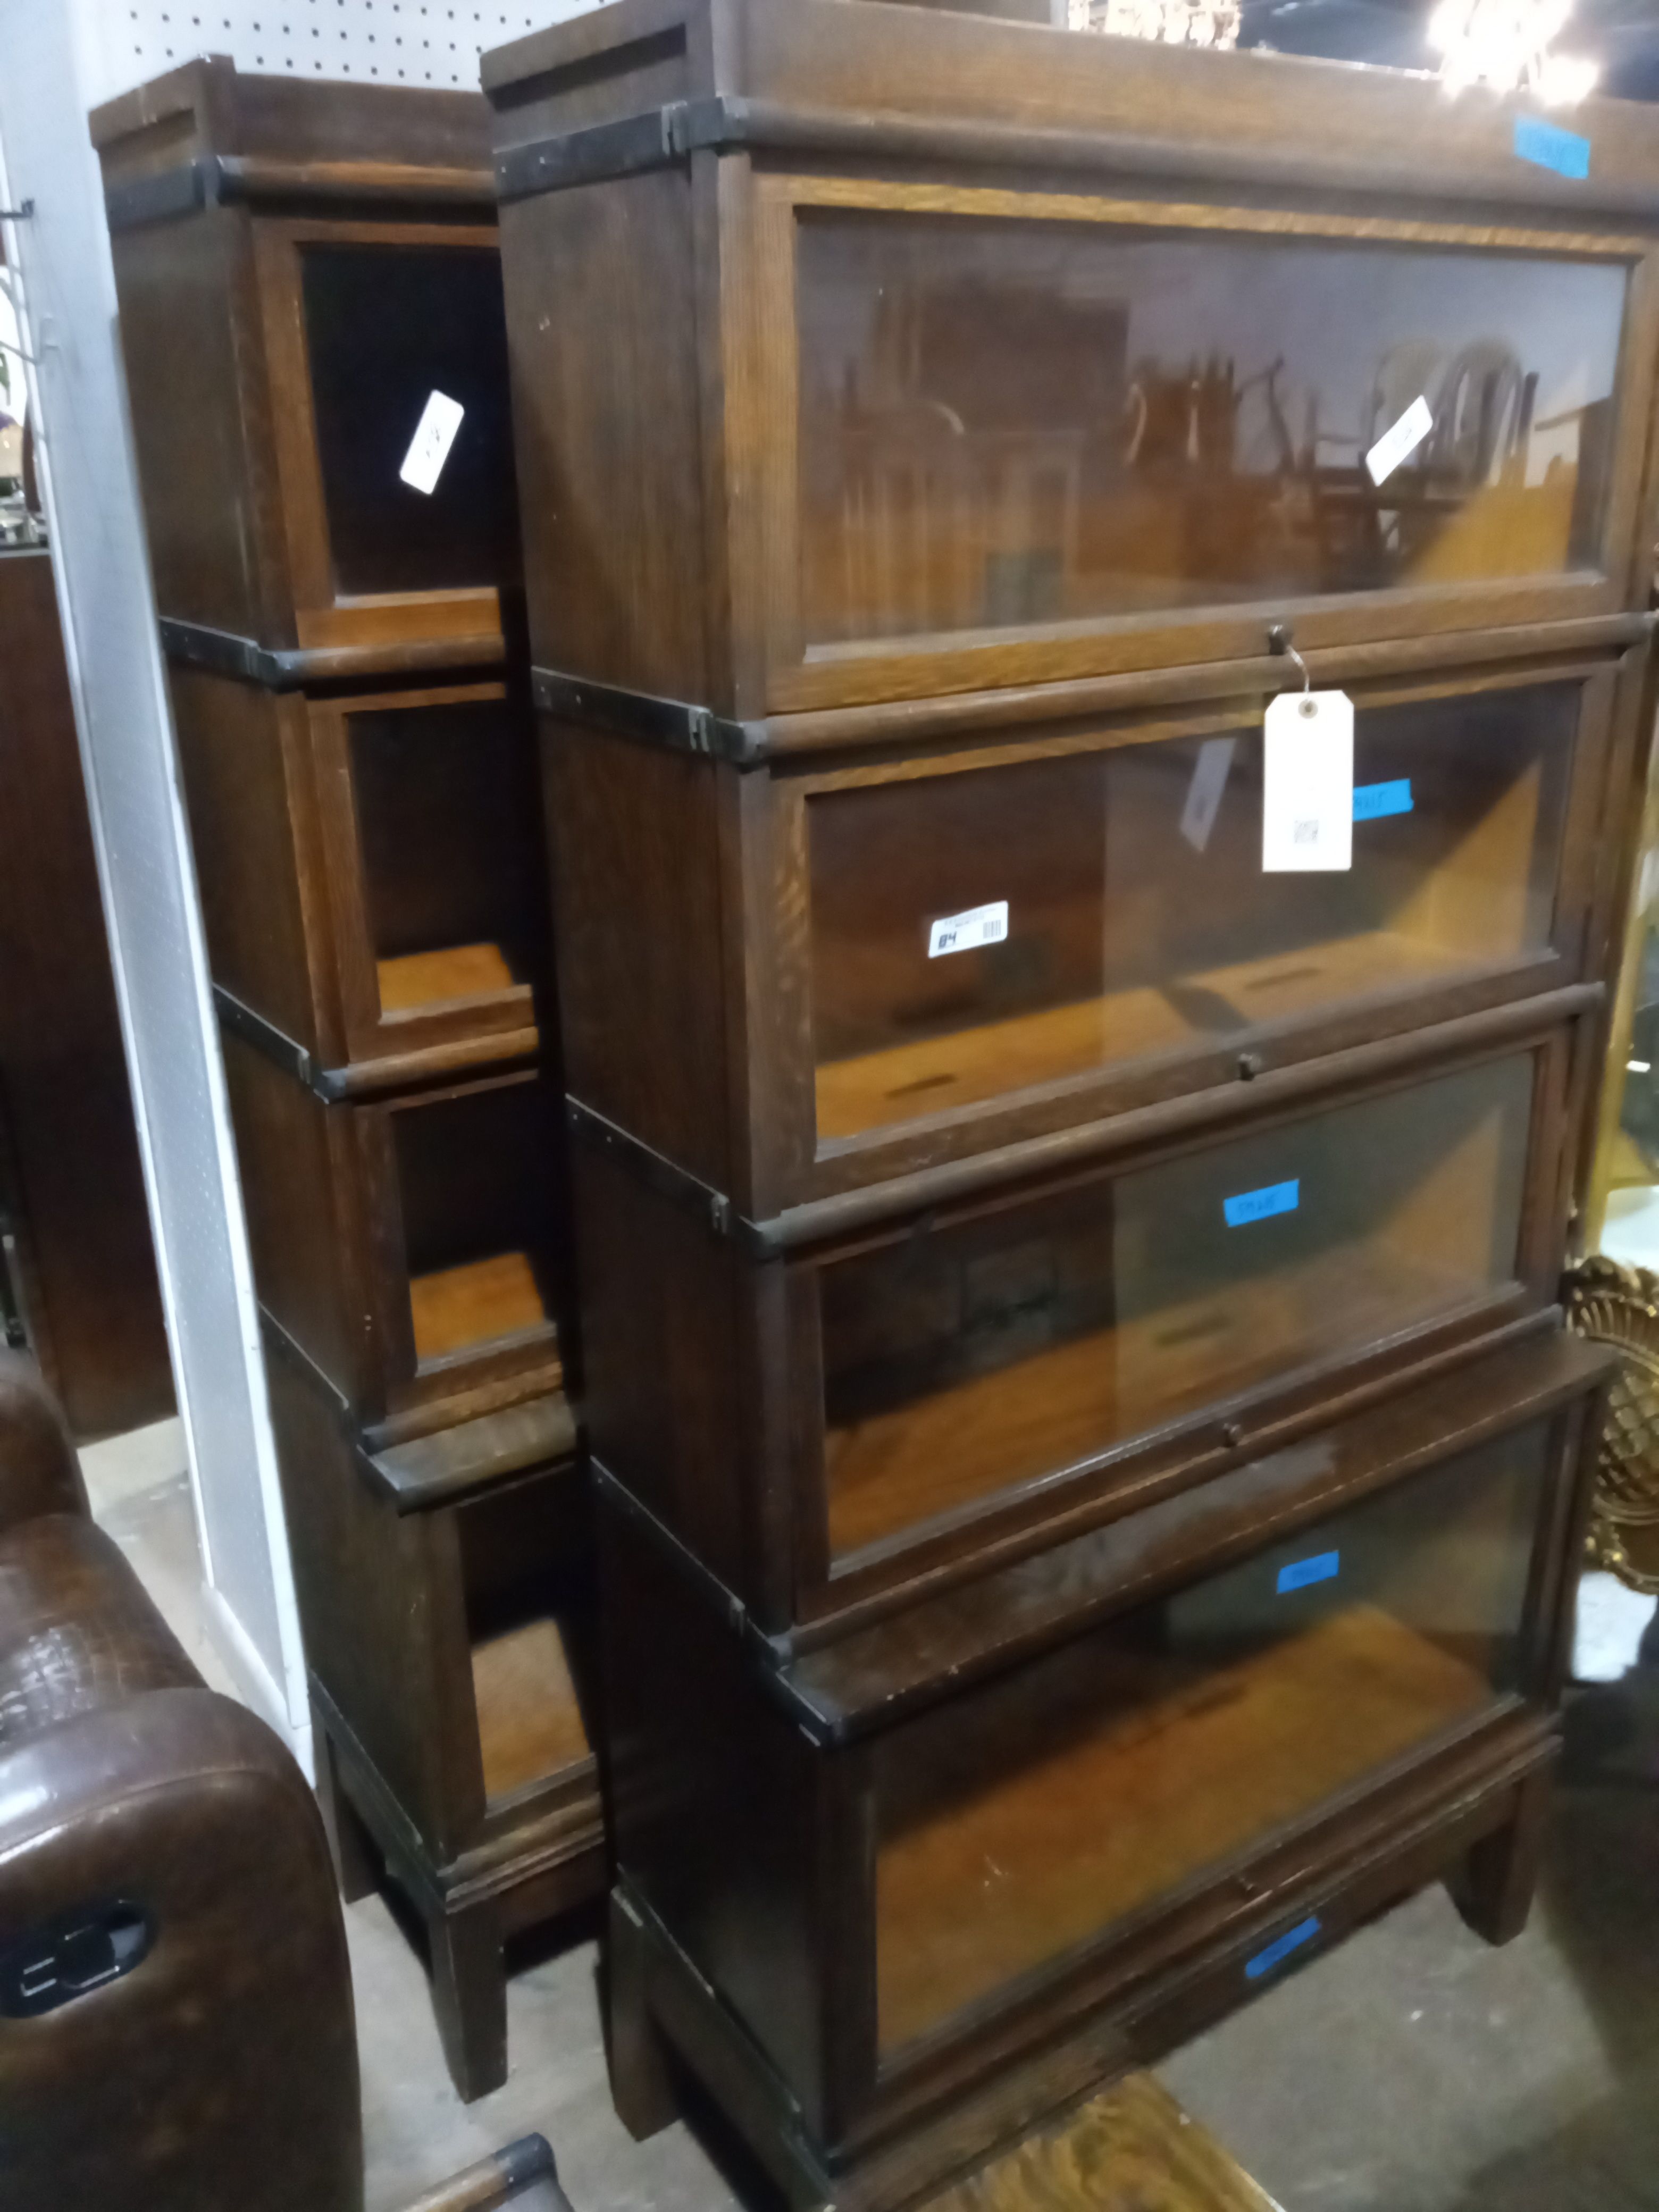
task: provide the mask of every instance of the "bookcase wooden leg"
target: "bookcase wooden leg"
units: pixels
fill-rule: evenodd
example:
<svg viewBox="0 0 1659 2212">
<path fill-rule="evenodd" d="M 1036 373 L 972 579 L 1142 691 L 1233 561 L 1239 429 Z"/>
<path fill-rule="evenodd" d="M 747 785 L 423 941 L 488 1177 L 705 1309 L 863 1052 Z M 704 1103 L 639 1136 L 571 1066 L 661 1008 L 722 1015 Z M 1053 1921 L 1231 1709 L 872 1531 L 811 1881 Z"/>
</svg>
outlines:
<svg viewBox="0 0 1659 2212">
<path fill-rule="evenodd" d="M 325 1729 L 316 1729 L 317 1793 L 342 1899 L 349 1905 L 373 1893 L 379 1885 L 380 1858 L 373 1838 L 351 1802 L 340 1776 L 338 1753 Z"/>
<path fill-rule="evenodd" d="M 495 1906 L 487 1903 L 433 1917 L 429 1929 L 434 2001 L 441 2038 L 452 2078 L 463 2101 L 470 2102 L 502 2085 L 507 2074 L 506 1990 L 501 1923 Z"/>
<path fill-rule="evenodd" d="M 1477 1842 L 1449 1885 L 1453 1899 L 1468 1926 L 1493 1945 L 1506 1944 L 1522 1933 L 1528 1917 L 1535 1888 L 1548 1805 L 1548 1777 L 1540 1774 L 1523 1785 L 1517 1808 L 1508 1824 Z"/>
<path fill-rule="evenodd" d="M 636 2140 L 642 2140 L 668 2126 L 679 2114 L 665 2045 L 648 2008 L 646 1939 L 626 1899 L 613 1893 L 610 1903 L 604 1963 L 607 2053 L 613 2102 L 621 2119 Z"/>
</svg>

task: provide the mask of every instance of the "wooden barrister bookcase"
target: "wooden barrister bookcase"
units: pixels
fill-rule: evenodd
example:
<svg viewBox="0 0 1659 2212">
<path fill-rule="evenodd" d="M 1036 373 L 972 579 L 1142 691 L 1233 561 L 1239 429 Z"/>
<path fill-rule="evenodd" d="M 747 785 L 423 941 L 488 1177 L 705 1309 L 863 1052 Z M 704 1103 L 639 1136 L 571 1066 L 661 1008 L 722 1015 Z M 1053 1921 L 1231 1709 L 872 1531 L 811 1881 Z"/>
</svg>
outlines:
<svg viewBox="0 0 1659 2212">
<path fill-rule="evenodd" d="M 878 0 L 623 0 L 489 55 L 535 698 L 541 714 L 596 1508 L 615 1872 L 609 1978 L 613 2091 L 636 2133 L 672 2112 L 676 2059 L 701 2076 L 799 2203 L 901 2207 L 1099 2080 L 1149 2057 L 1432 1879 L 1496 1942 L 1525 1920 L 1544 1808 L 1602 1364 L 1563 1333 L 1557 1295 L 1598 1039 L 1646 662 L 1659 243 L 1659 126 L 1647 110 L 1589 101 L 1564 125 L 1384 72 L 1170 48 Z M 1339 873 L 1263 872 L 1264 710 L 1305 684 L 1355 704 L 1352 861 Z"/>
<path fill-rule="evenodd" d="M 135 435 L 244 1195 L 330 1822 L 348 1895 L 386 1869 L 426 1922 L 440 2025 L 457 2086 L 476 2096 L 506 2075 L 505 1938 L 602 1887 L 605 1844 L 592 1739 L 592 1534 L 573 1410 L 568 1209 L 550 979 L 540 800 L 524 651 L 505 334 L 484 103 L 471 95 L 246 76 L 210 59 L 139 89 L 92 118 L 104 167 Z M 427 451 L 419 434 L 435 409 L 449 443 Z"/>
</svg>

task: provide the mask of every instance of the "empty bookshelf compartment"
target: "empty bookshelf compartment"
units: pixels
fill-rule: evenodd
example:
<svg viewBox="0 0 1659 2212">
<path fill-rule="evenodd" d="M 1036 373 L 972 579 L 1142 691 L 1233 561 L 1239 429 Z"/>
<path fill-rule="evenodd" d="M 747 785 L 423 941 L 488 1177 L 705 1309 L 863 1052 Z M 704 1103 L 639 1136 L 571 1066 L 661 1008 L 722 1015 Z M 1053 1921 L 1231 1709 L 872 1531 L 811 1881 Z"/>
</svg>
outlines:
<svg viewBox="0 0 1659 2212">
<path fill-rule="evenodd" d="M 553 1160 L 557 1132 L 547 1092 L 538 1076 L 530 1073 L 428 1098 L 398 1102 L 386 1109 L 397 1182 L 416 1366 L 423 1374 L 459 1361 L 522 1351 L 555 1335 L 556 1237 Z"/>
<path fill-rule="evenodd" d="M 364 933 L 374 966 L 373 1004 L 365 1013 L 388 1032 L 407 1030 L 422 1017 L 489 1016 L 529 1024 L 538 931 L 544 926 L 538 789 L 531 733 L 518 702 L 498 686 L 415 696 L 406 702 L 380 698 L 343 713 L 360 868 Z"/>
<path fill-rule="evenodd" d="M 438 228 L 379 230 L 370 224 L 295 227 L 305 355 L 331 591 L 326 603 L 497 586 L 516 573 L 517 538 L 504 319 L 498 257 L 488 234 L 451 243 Z"/>
<path fill-rule="evenodd" d="M 594 1726 L 594 1644 L 586 1497 L 574 1468 L 564 1466 L 489 1492 L 459 1510 L 458 1529 L 485 1797 L 492 1809 L 591 1762 Z"/>
<path fill-rule="evenodd" d="M 1119 1445 L 1365 1354 L 1380 1343 L 1493 1306 L 1527 1272 L 1519 1248 L 1537 1057 L 1520 1050 L 1116 1171 L 1095 1170 L 1036 1195 L 1021 1194 L 890 1237 L 817 1269 L 823 1379 L 823 1462 L 830 1553 L 842 1561 L 1089 1463 Z"/>
<path fill-rule="evenodd" d="M 1046 757 L 828 778 L 805 797 L 817 1133 L 820 1146 L 1115 1070 L 1215 1053 L 1536 963 L 1574 948 L 1576 916 L 1558 911 L 1568 798 L 1583 687 L 1562 682 L 1364 707 L 1357 714 L 1352 867 L 1344 873 L 1265 873 L 1261 866 L 1262 736 L 1260 714 L 1193 734 L 1111 737 L 1056 746 Z"/>
<path fill-rule="evenodd" d="M 1021 1989 L 1035 1978 L 1474 1723 L 1528 1686 L 1528 1588 L 1549 1462 L 1551 1425 L 1538 1422 L 1381 1492 L 1237 1564 L 1128 1613 L 995 1682 L 882 1735 L 874 1748 L 876 1983 L 879 2046 L 884 2056 Z"/>
</svg>

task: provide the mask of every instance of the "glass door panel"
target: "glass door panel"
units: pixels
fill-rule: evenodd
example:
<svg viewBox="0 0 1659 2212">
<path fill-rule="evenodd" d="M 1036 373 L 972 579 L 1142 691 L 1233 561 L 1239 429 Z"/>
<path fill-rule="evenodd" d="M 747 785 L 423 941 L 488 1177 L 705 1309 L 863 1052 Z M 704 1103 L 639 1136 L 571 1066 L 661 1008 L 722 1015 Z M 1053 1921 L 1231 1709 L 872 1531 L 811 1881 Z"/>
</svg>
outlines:
<svg viewBox="0 0 1659 2212">
<path fill-rule="evenodd" d="M 1219 605 L 1595 569 L 1599 564 L 1627 270 L 1621 263 L 1401 244 L 807 208 L 797 228 L 801 634 L 807 651 Z"/>
<path fill-rule="evenodd" d="M 1448 1462 L 1177 1594 L 1140 1608 L 981 1691 L 967 1694 L 880 1739 L 875 1754 L 878 2035 L 883 2053 L 911 2041 L 1237 1856 L 1523 1686 L 1526 1591 L 1547 1463 L 1549 1427 L 1540 1423 Z"/>
<path fill-rule="evenodd" d="M 1516 1279 L 1534 1066 L 1522 1053 L 969 1218 L 825 1265 L 819 1272 L 825 1399 L 824 1457 L 830 1553 L 840 1559 L 1082 1462 L 1116 1444 L 1321 1361 L 1355 1355 L 1379 1340 L 1480 1303 Z"/>
<path fill-rule="evenodd" d="M 310 244 L 301 248 L 301 296 L 320 473 L 336 592 L 343 598 L 493 586 L 516 574 L 518 541 L 503 306 L 498 254 L 485 247 Z M 429 490 L 404 480 L 401 471 L 434 392 L 461 408 L 459 427 Z"/>
<path fill-rule="evenodd" d="M 1146 1058 L 1235 1046 L 1285 1023 L 1499 969 L 1550 947 L 1580 688 L 1562 684 L 1362 709 L 1356 721 L 1353 866 L 1346 873 L 1264 874 L 1261 866 L 1261 727 L 824 792 L 807 800 L 817 1136 L 828 1143 Z"/>
</svg>

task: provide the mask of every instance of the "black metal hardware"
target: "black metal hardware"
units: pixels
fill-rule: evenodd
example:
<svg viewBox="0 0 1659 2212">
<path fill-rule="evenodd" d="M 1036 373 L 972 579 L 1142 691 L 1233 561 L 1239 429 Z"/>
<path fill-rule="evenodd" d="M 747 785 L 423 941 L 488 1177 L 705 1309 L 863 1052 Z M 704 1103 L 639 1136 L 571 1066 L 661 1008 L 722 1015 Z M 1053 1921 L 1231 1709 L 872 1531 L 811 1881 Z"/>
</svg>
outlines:
<svg viewBox="0 0 1659 2212">
<path fill-rule="evenodd" d="M 217 156 L 202 155 L 176 167 L 112 186 L 106 194 L 106 219 L 112 233 L 185 216 L 220 202 L 225 197 L 223 166 Z"/>
<path fill-rule="evenodd" d="M 541 710 L 617 735 L 723 760 L 739 767 L 753 765 L 763 750 L 763 726 L 724 719 L 705 707 L 568 677 L 550 670 L 532 669 L 532 696 Z"/>
<path fill-rule="evenodd" d="M 318 1069 L 310 1052 L 246 1006 L 224 987 L 215 982 L 212 989 L 216 1010 L 224 1027 L 253 1047 L 293 1078 L 331 1103 L 343 1094 L 343 1086 L 327 1072 Z"/>
</svg>

